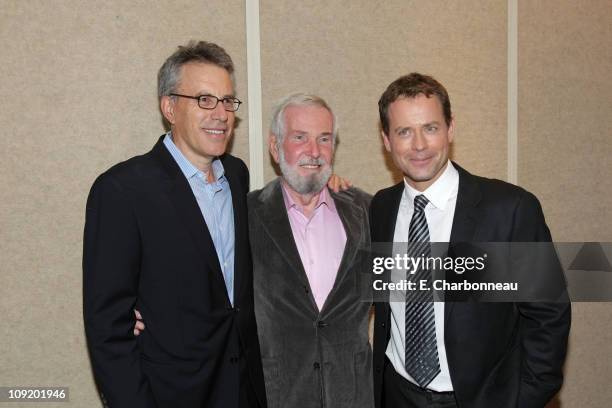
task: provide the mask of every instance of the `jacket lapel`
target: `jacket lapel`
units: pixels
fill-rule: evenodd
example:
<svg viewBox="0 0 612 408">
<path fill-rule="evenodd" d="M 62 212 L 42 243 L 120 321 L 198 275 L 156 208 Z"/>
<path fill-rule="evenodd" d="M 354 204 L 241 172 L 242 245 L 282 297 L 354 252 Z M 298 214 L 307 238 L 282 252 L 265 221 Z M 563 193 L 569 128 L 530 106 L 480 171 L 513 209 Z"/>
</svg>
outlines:
<svg viewBox="0 0 612 408">
<path fill-rule="evenodd" d="M 477 205 L 481 198 L 481 193 L 478 185 L 474 177 L 468 172 L 453 162 L 454 167 L 456 168 L 459 174 L 459 182 L 458 193 L 450 240 L 450 244 L 474 241 L 478 219 L 478 212 Z M 452 311 L 454 306 L 454 302 L 447 302 L 445 305 L 445 325 L 447 326 Z"/>
<path fill-rule="evenodd" d="M 393 243 L 394 238 L 395 227 L 398 215 L 400 203 L 405 186 L 403 180 L 401 182 L 392 187 L 385 204 L 384 202 L 384 208 L 388 208 L 389 210 L 388 214 L 383 217 L 377 217 L 376 222 L 380 225 L 374 225 L 378 233 L 376 234 L 379 239 L 382 238 L 381 242 Z"/>
<path fill-rule="evenodd" d="M 320 312 L 322 312 L 329 307 L 341 283 L 345 278 L 361 245 L 364 243 L 364 227 L 367 223 L 364 219 L 364 215 L 360 208 L 354 204 L 347 198 L 341 195 L 331 192 L 331 196 L 334 202 L 346 234 L 346 242 L 342 257 L 333 286 Z"/>
<path fill-rule="evenodd" d="M 394 241 L 395 224 L 398 216 L 400 203 L 405 186 L 403 180 L 392 187 L 384 202 L 379 207 L 379 213 L 388 208 L 386 215 L 378 214 L 372 214 L 370 222 L 372 223 L 372 240 L 376 239 L 376 242 L 387 243 L 391 246 Z M 377 316 L 386 327 L 385 334 L 385 345 L 390 337 L 390 325 L 389 323 L 391 311 L 388 301 L 388 290 L 386 294 L 387 299 L 383 302 L 379 301 L 376 305 L 375 311 Z M 391 276 L 390 271 L 386 270 L 381 278 L 386 282 L 391 282 Z M 391 256 L 393 251 L 389 252 L 383 256 Z"/>
<path fill-rule="evenodd" d="M 459 184 L 458 193 L 450 240 L 451 243 L 472 241 L 476 230 L 478 216 L 476 206 L 480 200 L 481 194 L 479 187 L 472 175 L 453 162 L 459 173 Z"/>
<path fill-rule="evenodd" d="M 228 303 L 229 305 L 229 299 L 216 251 L 213 241 L 203 216 L 198 205 L 195 197 L 187 180 L 174 160 L 163 144 L 163 135 L 153 149 L 155 153 L 160 160 L 166 171 L 171 176 L 171 182 L 166 192 L 169 200 L 174 206 L 179 217 L 182 221 L 183 225 L 189 232 L 196 249 L 199 259 L 204 261 L 203 265 L 207 264 L 218 284 L 223 288 Z"/>
<path fill-rule="evenodd" d="M 290 266 L 292 270 L 296 271 L 296 275 L 301 281 L 304 286 L 310 287 L 297 247 L 294 240 L 285 205 L 279 177 L 266 186 L 262 191 L 260 195 L 260 205 L 256 210 L 258 218 L 266 221 L 261 223 L 266 233 Z M 309 291 L 312 303 L 316 311 L 316 303 L 312 295 L 312 291 Z"/>
<path fill-rule="evenodd" d="M 248 236 L 248 227 L 246 217 L 246 197 L 245 193 L 249 189 L 245 186 L 240 186 L 236 176 L 224 163 L 225 175 L 228 181 L 231 191 L 234 221 L 234 305 L 240 297 L 239 294 L 242 287 L 243 277 L 242 271 L 247 270 L 252 266 L 242 264 L 246 260 L 250 259 L 245 252 L 249 250 L 247 238 Z"/>
<path fill-rule="evenodd" d="M 388 194 L 384 203 L 382 203 L 375 218 L 371 220 L 374 230 L 373 239 L 390 246 L 384 250 L 388 253 L 382 254 L 385 256 L 394 256 L 394 250 L 393 246 L 395 229 L 401 201 L 405 188 L 405 184 L 403 180 L 392 187 Z M 391 282 L 391 271 L 386 269 L 382 276 L 385 282 Z M 386 296 L 390 296 L 390 292 L 386 291 Z"/>
</svg>

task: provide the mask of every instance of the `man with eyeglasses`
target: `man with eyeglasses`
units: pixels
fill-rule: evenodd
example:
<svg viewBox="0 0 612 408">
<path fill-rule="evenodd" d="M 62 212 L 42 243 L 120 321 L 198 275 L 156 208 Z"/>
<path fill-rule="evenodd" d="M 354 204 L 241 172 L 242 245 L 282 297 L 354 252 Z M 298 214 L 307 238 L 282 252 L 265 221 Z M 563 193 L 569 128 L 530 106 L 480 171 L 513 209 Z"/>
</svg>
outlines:
<svg viewBox="0 0 612 408">
<path fill-rule="evenodd" d="M 158 93 L 161 111 L 170 128 L 169 132 L 161 137 L 150 152 L 116 165 L 98 177 L 91 190 L 87 204 L 83 259 L 85 328 L 93 372 L 104 404 L 113 407 L 265 407 L 265 393 L 253 307 L 252 266 L 248 238 L 246 196 L 249 187 L 248 170 L 243 162 L 225 152 L 234 127 L 235 113 L 241 103 L 234 94 L 232 59 L 220 46 L 205 42 L 192 42 L 178 50 L 165 61 L 158 74 Z M 133 309 L 139 309 L 148 328 L 138 337 L 133 336 Z"/>
</svg>

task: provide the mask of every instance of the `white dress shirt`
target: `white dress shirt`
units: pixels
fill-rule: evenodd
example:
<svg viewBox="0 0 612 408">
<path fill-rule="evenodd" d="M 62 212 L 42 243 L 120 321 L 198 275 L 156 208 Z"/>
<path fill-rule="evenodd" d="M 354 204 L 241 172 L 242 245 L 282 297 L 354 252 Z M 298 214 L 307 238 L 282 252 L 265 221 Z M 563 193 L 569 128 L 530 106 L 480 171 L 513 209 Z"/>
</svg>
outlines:
<svg viewBox="0 0 612 408">
<path fill-rule="evenodd" d="M 414 210 L 414 197 L 422 193 L 430 201 L 425 208 L 425 213 L 431 242 L 449 243 L 458 192 L 459 174 L 450 161 L 449 161 L 442 175 L 429 187 L 425 191 L 421 192 L 413 188 L 405 181 L 405 188 L 400 203 L 395 226 L 394 239 L 394 254 L 405 253 L 408 239 L 409 227 Z M 413 383 L 417 384 L 406 371 L 405 366 L 405 292 L 391 293 L 390 303 L 391 315 L 391 337 L 386 352 L 397 373 Z M 444 302 L 438 300 L 434 305 L 435 326 L 438 355 L 441 371 L 426 388 L 436 391 L 453 391 L 449 370 L 444 342 Z M 393 270 L 391 278 L 394 283 L 406 278 L 406 270 Z M 439 255 L 432 250 L 432 256 Z"/>
</svg>

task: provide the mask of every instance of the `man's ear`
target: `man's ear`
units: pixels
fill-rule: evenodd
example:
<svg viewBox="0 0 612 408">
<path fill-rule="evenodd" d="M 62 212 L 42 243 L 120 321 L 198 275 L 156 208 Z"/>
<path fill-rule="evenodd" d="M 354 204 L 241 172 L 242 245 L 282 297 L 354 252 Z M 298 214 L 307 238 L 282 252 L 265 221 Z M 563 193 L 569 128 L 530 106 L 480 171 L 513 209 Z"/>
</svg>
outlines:
<svg viewBox="0 0 612 408">
<path fill-rule="evenodd" d="M 271 133 L 270 132 L 268 139 L 269 151 L 274 160 L 278 165 L 279 162 L 279 154 L 277 142 L 278 141 L 277 136 Z"/>
<path fill-rule="evenodd" d="M 454 141 L 454 137 L 455 125 L 454 117 L 452 117 L 451 120 L 450 124 L 448 127 L 448 142 L 451 143 Z"/>
<path fill-rule="evenodd" d="M 384 145 L 387 151 L 387 152 L 391 152 L 391 147 L 389 138 L 385 132 L 383 131 L 385 130 L 381 130 L 381 136 L 383 140 Z"/>
<path fill-rule="evenodd" d="M 175 121 L 174 111 L 176 99 L 170 96 L 162 96 L 160 103 L 160 109 L 164 117 L 170 125 L 174 125 Z"/>
</svg>

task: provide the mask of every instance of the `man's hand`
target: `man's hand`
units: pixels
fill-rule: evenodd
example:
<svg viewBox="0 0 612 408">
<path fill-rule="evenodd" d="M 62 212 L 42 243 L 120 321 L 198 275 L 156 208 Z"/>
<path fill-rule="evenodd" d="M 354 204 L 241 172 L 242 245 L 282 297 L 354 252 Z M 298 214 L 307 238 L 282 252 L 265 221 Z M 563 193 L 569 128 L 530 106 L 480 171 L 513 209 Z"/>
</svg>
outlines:
<svg viewBox="0 0 612 408">
<path fill-rule="evenodd" d="M 134 310 L 134 311 L 136 319 L 133 332 L 135 336 L 139 336 L 141 331 L 145 331 L 145 325 L 143 321 L 142 322 L 142 317 L 139 311 L 135 309 Z"/>
<path fill-rule="evenodd" d="M 332 175 L 328 181 L 327 186 L 333 191 L 337 193 L 341 190 L 343 190 L 341 191 L 348 190 L 351 186 L 352 188 L 352 183 L 347 179 L 345 179 L 335 174 L 332 174 Z"/>
</svg>

